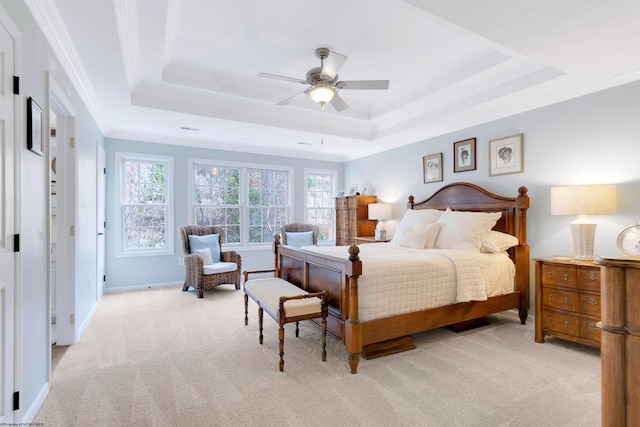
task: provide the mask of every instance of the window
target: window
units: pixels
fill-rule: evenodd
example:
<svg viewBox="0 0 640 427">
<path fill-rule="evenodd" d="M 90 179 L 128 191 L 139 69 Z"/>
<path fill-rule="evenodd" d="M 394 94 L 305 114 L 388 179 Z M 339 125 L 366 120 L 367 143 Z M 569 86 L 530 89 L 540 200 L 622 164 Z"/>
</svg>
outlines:
<svg viewBox="0 0 640 427">
<path fill-rule="evenodd" d="M 173 165 L 172 158 L 168 157 L 141 155 L 126 153 L 116 153 L 116 167 L 118 171 L 118 199 L 117 204 L 119 211 L 115 218 L 120 232 L 116 234 L 116 256 L 137 256 L 144 255 L 173 254 L 173 228 L 171 214 L 171 177 Z"/>
<path fill-rule="evenodd" d="M 194 173 L 193 200 L 194 223 L 200 225 L 215 225 L 224 228 L 224 243 L 240 243 L 241 211 L 240 200 L 240 182 L 241 168 L 220 167 L 204 164 L 194 164 L 192 169 Z"/>
<path fill-rule="evenodd" d="M 334 202 L 335 188 L 337 173 L 333 171 L 305 170 L 306 183 L 305 204 L 305 222 L 317 225 L 319 228 L 319 242 L 329 242 L 335 240 L 334 234 L 335 210 Z"/>
<path fill-rule="evenodd" d="M 190 166 L 192 185 L 192 204 L 190 216 L 195 224 L 221 226 L 225 231 L 224 243 L 248 245 L 272 243 L 274 234 L 286 223 L 291 215 L 291 184 L 292 168 L 261 167 L 257 166 L 199 159 L 190 159 Z"/>
<path fill-rule="evenodd" d="M 249 215 L 249 243 L 269 243 L 273 241 L 273 236 L 279 231 L 281 226 L 288 222 L 289 202 L 289 173 L 285 171 L 277 171 L 248 169 Z"/>
</svg>

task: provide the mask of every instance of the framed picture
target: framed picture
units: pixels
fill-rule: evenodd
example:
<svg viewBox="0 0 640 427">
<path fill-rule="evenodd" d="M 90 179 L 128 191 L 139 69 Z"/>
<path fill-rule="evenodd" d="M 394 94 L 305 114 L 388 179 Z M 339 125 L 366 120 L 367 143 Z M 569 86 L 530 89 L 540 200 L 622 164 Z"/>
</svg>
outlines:
<svg viewBox="0 0 640 427">
<path fill-rule="evenodd" d="M 43 139 L 44 141 L 43 124 L 44 118 L 43 111 L 30 96 L 27 101 L 27 148 L 38 155 L 43 155 Z"/>
<path fill-rule="evenodd" d="M 339 191 L 341 192 L 338 192 L 336 196 L 337 198 L 341 198 L 345 196 L 345 192 L 343 191 Z"/>
<path fill-rule="evenodd" d="M 523 172 L 523 133 L 489 141 L 489 176 L 491 176 Z"/>
<path fill-rule="evenodd" d="M 423 157 L 424 183 L 443 181 L 442 164 L 442 153 L 438 153 L 436 154 L 428 155 Z"/>
<path fill-rule="evenodd" d="M 472 138 L 454 143 L 454 172 L 459 172 L 475 170 L 476 168 L 476 138 Z"/>
<path fill-rule="evenodd" d="M 358 188 L 357 184 L 352 184 L 349 189 L 349 191 L 348 195 L 351 196 L 357 195 L 357 188 Z"/>
</svg>

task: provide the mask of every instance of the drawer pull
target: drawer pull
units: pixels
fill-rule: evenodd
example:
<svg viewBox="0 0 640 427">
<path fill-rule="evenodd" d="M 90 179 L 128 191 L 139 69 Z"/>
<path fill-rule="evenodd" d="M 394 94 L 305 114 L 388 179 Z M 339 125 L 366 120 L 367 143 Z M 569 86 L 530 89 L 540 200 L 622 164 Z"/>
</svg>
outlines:
<svg viewBox="0 0 640 427">
<path fill-rule="evenodd" d="M 598 300 L 596 298 L 590 297 L 592 298 L 588 298 L 588 300 L 587 300 L 589 304 L 593 305 L 597 305 L 598 304 Z"/>
<path fill-rule="evenodd" d="M 591 272 L 588 275 L 589 279 L 593 280 L 594 281 L 598 279 L 599 278 L 597 273 Z"/>
<path fill-rule="evenodd" d="M 567 321 L 563 322 L 565 323 L 565 328 L 569 328 L 569 322 Z"/>
<path fill-rule="evenodd" d="M 587 326 L 592 330 L 594 330 L 594 331 L 598 329 L 597 325 L 595 323 L 591 323 Z"/>
<path fill-rule="evenodd" d="M 568 305 L 569 303 L 569 298 L 567 297 L 565 297 L 565 305 Z"/>
<path fill-rule="evenodd" d="M 550 280 L 552 277 L 552 273 L 551 272 L 547 272 L 547 275 Z"/>
<path fill-rule="evenodd" d="M 549 293 L 548 296 L 549 301 L 552 301 L 553 299 L 553 294 L 551 293 Z"/>
<path fill-rule="evenodd" d="M 563 279 L 564 281 L 568 281 L 568 279 L 569 275 L 566 273 L 563 274 Z"/>
</svg>

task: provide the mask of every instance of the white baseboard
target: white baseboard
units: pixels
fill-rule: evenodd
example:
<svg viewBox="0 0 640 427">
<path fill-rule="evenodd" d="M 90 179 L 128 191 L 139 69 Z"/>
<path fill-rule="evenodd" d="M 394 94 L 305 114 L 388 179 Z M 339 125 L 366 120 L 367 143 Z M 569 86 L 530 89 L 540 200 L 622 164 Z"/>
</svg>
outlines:
<svg viewBox="0 0 640 427">
<path fill-rule="evenodd" d="M 46 382 L 40 390 L 34 400 L 31 406 L 25 409 L 22 415 L 20 420 L 15 420 L 14 419 L 15 423 L 9 425 L 31 425 L 37 413 L 42 406 L 45 400 L 49 393 L 50 389 L 50 383 Z"/>
<path fill-rule="evenodd" d="M 143 284 L 139 285 L 117 286 L 106 286 L 105 293 L 121 292 L 130 291 L 134 291 L 153 288 L 171 287 L 178 286 L 182 286 L 184 282 L 168 282 L 164 283 Z"/>
</svg>

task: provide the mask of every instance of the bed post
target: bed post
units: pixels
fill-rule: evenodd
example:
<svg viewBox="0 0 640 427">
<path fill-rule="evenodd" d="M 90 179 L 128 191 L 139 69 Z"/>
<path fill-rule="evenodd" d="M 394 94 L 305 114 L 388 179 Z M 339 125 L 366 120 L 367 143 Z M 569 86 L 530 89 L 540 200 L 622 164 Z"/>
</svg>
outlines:
<svg viewBox="0 0 640 427">
<path fill-rule="evenodd" d="M 274 237 L 273 247 L 273 251 L 275 258 L 274 268 L 278 271 L 280 270 L 279 267 L 279 260 L 278 247 L 280 244 L 280 240 L 281 238 L 279 234 L 275 234 Z M 279 276 L 279 274 L 276 275 Z"/>
<path fill-rule="evenodd" d="M 408 198 L 407 209 L 413 209 L 414 204 L 414 200 L 415 200 L 413 195 L 410 195 Z"/>
<path fill-rule="evenodd" d="M 516 279 L 516 288 L 520 293 L 519 315 L 521 324 L 525 324 L 528 315 L 528 311 L 530 300 L 530 286 L 529 288 L 530 274 L 529 268 L 530 260 L 530 249 L 527 243 L 526 222 L 526 212 L 529 207 L 529 198 L 527 194 L 528 190 L 525 186 L 521 186 L 518 190 L 519 195 L 516 200 L 516 207 L 519 212 L 518 219 L 518 234 L 519 244 L 516 248 L 516 270 L 518 273 Z"/>
<path fill-rule="evenodd" d="M 349 354 L 348 359 L 352 374 L 356 374 L 360 356 L 362 349 L 362 325 L 359 320 L 358 305 L 358 278 L 362 273 L 362 263 L 358 256 L 359 248 L 355 245 L 349 246 L 349 257 L 346 266 L 346 273 L 349 279 L 348 294 L 348 306 L 349 314 L 345 324 L 345 348 Z"/>
</svg>

